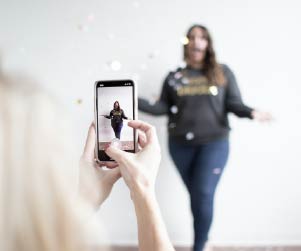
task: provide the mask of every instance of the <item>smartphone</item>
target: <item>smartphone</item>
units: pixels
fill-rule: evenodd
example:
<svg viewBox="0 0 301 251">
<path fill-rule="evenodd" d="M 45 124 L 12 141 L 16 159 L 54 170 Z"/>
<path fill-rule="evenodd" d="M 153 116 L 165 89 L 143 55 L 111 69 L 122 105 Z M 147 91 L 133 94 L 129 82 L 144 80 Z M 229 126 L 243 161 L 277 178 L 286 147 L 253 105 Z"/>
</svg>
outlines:
<svg viewBox="0 0 301 251">
<path fill-rule="evenodd" d="M 137 131 L 127 125 L 128 120 L 133 120 L 137 119 L 137 91 L 133 80 L 105 80 L 103 81 L 96 81 L 95 86 L 95 119 L 97 139 L 95 148 L 97 160 L 101 162 L 115 161 L 105 153 L 106 148 L 112 144 L 122 150 L 133 153 L 137 151 Z"/>
</svg>

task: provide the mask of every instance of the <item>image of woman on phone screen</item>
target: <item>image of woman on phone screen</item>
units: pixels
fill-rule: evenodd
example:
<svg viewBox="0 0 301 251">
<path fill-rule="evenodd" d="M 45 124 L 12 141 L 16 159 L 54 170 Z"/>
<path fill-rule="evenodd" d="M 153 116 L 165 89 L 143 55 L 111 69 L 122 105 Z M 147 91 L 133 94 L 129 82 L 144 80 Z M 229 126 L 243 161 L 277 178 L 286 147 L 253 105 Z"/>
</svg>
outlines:
<svg viewBox="0 0 301 251">
<path fill-rule="evenodd" d="M 126 117 L 124 112 L 123 109 L 120 108 L 120 105 L 118 101 L 116 101 L 114 102 L 113 111 L 112 109 L 109 115 L 104 115 L 105 118 L 110 119 L 111 119 L 111 125 L 114 131 L 115 137 L 119 139 L 120 139 L 122 127 L 123 127 L 123 119 L 128 119 L 128 117 Z"/>
</svg>

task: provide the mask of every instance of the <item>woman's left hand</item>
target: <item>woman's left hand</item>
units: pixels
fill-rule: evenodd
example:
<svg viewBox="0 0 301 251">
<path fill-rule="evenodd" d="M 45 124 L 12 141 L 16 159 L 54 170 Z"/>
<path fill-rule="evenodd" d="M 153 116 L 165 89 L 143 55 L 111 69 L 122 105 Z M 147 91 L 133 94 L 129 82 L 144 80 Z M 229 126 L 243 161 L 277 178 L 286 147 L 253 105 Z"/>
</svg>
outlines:
<svg viewBox="0 0 301 251">
<path fill-rule="evenodd" d="M 90 204 L 93 208 L 97 209 L 106 199 L 109 195 L 115 182 L 121 177 L 120 171 L 115 162 L 96 163 L 95 158 L 95 143 L 96 138 L 95 127 L 94 123 L 92 123 L 89 129 L 85 147 L 82 155 L 80 161 L 79 186 L 79 195 Z M 108 167 L 108 169 L 104 169 L 104 167 Z"/>
<path fill-rule="evenodd" d="M 251 114 L 252 118 L 253 119 L 260 122 L 269 122 L 273 120 L 273 119 L 272 115 L 268 112 L 259 111 L 257 110 L 253 110 Z"/>
</svg>

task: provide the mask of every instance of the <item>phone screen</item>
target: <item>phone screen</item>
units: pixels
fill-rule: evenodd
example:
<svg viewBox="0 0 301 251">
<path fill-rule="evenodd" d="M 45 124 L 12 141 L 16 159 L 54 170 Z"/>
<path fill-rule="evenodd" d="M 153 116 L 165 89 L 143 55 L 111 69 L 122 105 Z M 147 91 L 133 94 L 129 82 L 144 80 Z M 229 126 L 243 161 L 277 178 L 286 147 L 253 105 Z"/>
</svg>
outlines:
<svg viewBox="0 0 301 251">
<path fill-rule="evenodd" d="M 96 105 L 95 103 L 96 111 L 96 117 L 97 145 L 98 159 L 101 161 L 113 161 L 110 157 L 106 155 L 105 150 L 110 144 L 113 144 L 120 149 L 129 152 L 135 152 L 136 148 L 135 139 L 135 130 L 127 125 L 128 120 L 132 120 L 135 119 L 135 90 L 133 80 L 116 80 L 114 81 L 100 81 L 96 82 L 95 96 Z"/>
</svg>

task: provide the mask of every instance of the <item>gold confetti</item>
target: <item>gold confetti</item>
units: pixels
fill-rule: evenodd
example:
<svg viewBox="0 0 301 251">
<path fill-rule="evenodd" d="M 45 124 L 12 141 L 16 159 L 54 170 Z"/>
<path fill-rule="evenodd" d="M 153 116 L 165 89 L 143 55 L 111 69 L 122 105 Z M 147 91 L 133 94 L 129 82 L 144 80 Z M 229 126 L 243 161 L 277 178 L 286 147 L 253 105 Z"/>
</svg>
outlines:
<svg viewBox="0 0 301 251">
<path fill-rule="evenodd" d="M 82 99 L 77 99 L 76 102 L 77 105 L 81 105 L 83 101 Z"/>
<path fill-rule="evenodd" d="M 180 40 L 183 45 L 187 45 L 189 42 L 189 41 L 188 37 L 184 36 L 186 37 L 182 37 Z"/>
</svg>

